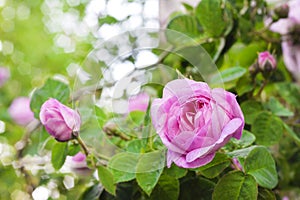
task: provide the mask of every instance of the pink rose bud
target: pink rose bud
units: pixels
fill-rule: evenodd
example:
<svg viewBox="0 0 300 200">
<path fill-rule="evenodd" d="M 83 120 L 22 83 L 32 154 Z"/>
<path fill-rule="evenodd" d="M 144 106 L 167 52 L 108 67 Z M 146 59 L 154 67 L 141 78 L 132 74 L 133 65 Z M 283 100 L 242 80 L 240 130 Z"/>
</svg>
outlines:
<svg viewBox="0 0 300 200">
<path fill-rule="evenodd" d="M 204 165 L 210 162 L 214 157 L 216 152 L 228 142 L 232 137 L 240 139 L 244 125 L 244 117 L 235 95 L 221 88 L 211 89 L 205 82 L 198 82 L 187 79 L 180 79 L 169 82 L 164 88 L 162 98 L 154 100 L 151 107 L 151 116 L 152 122 L 163 143 L 167 148 L 167 166 L 170 167 L 173 161 L 177 165 L 184 168 L 196 168 Z"/>
<path fill-rule="evenodd" d="M 232 164 L 232 168 L 242 171 L 243 169 L 242 165 L 240 163 L 237 158 L 233 158 L 232 160 L 233 166 Z"/>
<path fill-rule="evenodd" d="M 67 141 L 73 138 L 73 132 L 79 132 L 80 128 L 81 120 L 79 114 L 74 110 L 62 104 L 58 101 L 55 99 L 50 98 L 50 99 L 45 102 L 42 106 L 40 112 L 40 120 L 49 134 L 50 134 L 58 141 Z"/>
<path fill-rule="evenodd" d="M 82 168 L 87 168 L 86 158 L 85 154 L 84 154 L 80 152 L 78 153 L 74 156 L 73 156 L 71 160 L 72 160 L 71 164 L 71 168 L 77 168 L 75 169 Z"/>
<path fill-rule="evenodd" d="M 30 106 L 30 98 L 26 97 L 19 97 L 15 99 L 14 99 L 10 106 L 8 110 L 9 114 L 15 123 L 19 124 L 24 126 L 30 123 L 34 118 L 34 113 L 31 111 Z"/>
<path fill-rule="evenodd" d="M 277 64 L 276 59 L 273 57 L 274 56 L 267 51 L 265 51 L 260 53 L 259 52 L 258 59 L 258 67 L 259 67 L 261 71 L 266 72 L 264 71 L 269 72 L 275 69 Z"/>
<path fill-rule="evenodd" d="M 289 9 L 289 5 L 286 3 L 283 4 L 279 6 L 274 9 L 275 14 L 280 18 L 286 18 L 288 17 Z"/>
<path fill-rule="evenodd" d="M 0 87 L 2 87 L 9 78 L 10 77 L 10 73 L 9 69 L 4 67 L 0 67 Z"/>
<path fill-rule="evenodd" d="M 136 111 L 147 111 L 148 106 L 150 97 L 149 96 L 147 93 L 144 92 L 137 95 L 130 97 L 128 106 L 128 110 L 129 112 Z"/>
</svg>

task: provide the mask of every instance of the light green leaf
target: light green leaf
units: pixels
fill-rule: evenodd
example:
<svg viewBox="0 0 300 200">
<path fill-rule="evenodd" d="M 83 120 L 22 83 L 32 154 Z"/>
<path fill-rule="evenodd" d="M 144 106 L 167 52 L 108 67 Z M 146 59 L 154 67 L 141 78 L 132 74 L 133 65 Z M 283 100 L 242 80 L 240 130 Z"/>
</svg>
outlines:
<svg viewBox="0 0 300 200">
<path fill-rule="evenodd" d="M 243 76 L 247 71 L 246 69 L 238 66 L 234 67 L 231 67 L 220 72 L 220 76 L 213 77 L 212 80 L 213 83 L 220 83 L 232 81 L 237 79 Z"/>
<path fill-rule="evenodd" d="M 104 126 L 107 120 L 107 116 L 103 109 L 97 106 L 95 106 L 95 112 L 97 120 L 101 128 Z"/>
<path fill-rule="evenodd" d="M 57 142 L 54 146 L 52 150 L 51 160 L 52 166 L 53 164 L 54 169 L 59 170 L 63 165 L 65 161 L 66 157 L 68 153 L 68 143 L 66 142 Z"/>
<path fill-rule="evenodd" d="M 118 22 L 118 20 L 111 16 L 107 16 L 103 18 L 99 18 L 98 22 L 99 20 L 99 26 L 102 26 L 104 24 L 114 24 Z"/>
<path fill-rule="evenodd" d="M 107 192 L 108 192 L 113 195 L 117 194 L 116 193 L 116 186 L 114 182 L 114 178 L 112 172 L 111 174 L 110 170 L 103 166 L 99 166 L 98 169 L 98 174 L 100 181 Z"/>
<path fill-rule="evenodd" d="M 271 97 L 267 105 L 267 106 L 271 111 L 274 115 L 286 117 L 289 117 L 294 115 L 294 113 L 292 112 L 278 101 L 278 100 L 273 97 Z"/>
<path fill-rule="evenodd" d="M 249 75 L 247 74 L 243 76 L 237 81 L 236 85 L 237 87 L 235 88 L 237 92 L 238 95 L 241 96 L 246 93 L 252 91 L 254 89 L 254 85 L 250 77 L 251 76 L 247 76 Z"/>
<path fill-rule="evenodd" d="M 241 104 L 241 108 L 243 112 L 245 118 L 245 122 L 248 124 L 252 124 L 259 113 L 263 111 L 263 107 L 261 103 L 256 101 L 251 100 L 247 100 L 249 101 L 246 101 Z"/>
<path fill-rule="evenodd" d="M 243 172 L 239 171 L 234 171 L 225 175 L 221 178 L 217 184 L 213 193 L 213 200 L 233 200 L 246 199 L 253 200 L 257 198 L 258 193 L 258 189 L 254 178 L 250 175 L 245 175 Z"/>
<path fill-rule="evenodd" d="M 48 79 L 44 85 L 40 88 L 34 91 L 34 92 L 31 99 L 31 103 L 30 105 L 31 109 L 34 113 L 35 118 L 39 119 L 39 117 L 40 109 L 43 103 L 50 98 L 52 98 L 56 99 L 62 103 L 63 104 L 67 104 L 70 94 L 70 90 L 68 85 L 62 82 L 56 80 L 50 79 Z"/>
<path fill-rule="evenodd" d="M 242 137 L 238 140 L 234 138 L 231 139 L 232 142 L 242 148 L 248 147 L 249 146 L 254 142 L 256 138 L 255 135 L 250 132 L 246 130 L 243 130 Z"/>
<path fill-rule="evenodd" d="M 156 152 L 152 152 L 141 155 L 141 157 L 139 160 L 137 167 L 137 172 L 136 177 L 138 185 L 140 186 L 147 195 L 150 195 L 157 183 L 163 170 L 165 163 L 165 152 L 163 151 L 154 151 Z"/>
<path fill-rule="evenodd" d="M 256 136 L 256 143 L 261 145 L 270 146 L 275 144 L 281 139 L 283 132 L 283 126 L 281 120 L 277 117 L 268 112 L 264 111 L 259 114 L 255 119 L 251 128 L 252 133 Z"/>
<path fill-rule="evenodd" d="M 133 124 L 138 126 L 142 124 L 144 121 L 146 113 L 142 111 L 133 111 L 129 113 L 128 117 L 127 117 L 131 124 L 132 122 Z"/>
<path fill-rule="evenodd" d="M 115 183 L 123 182 L 132 180 L 136 177 L 136 173 L 135 175 L 137 165 L 139 158 L 140 155 L 139 154 L 124 152 L 122 153 L 117 154 L 111 158 L 108 164 L 108 166 L 110 169 L 113 175 Z"/>
<path fill-rule="evenodd" d="M 261 186 L 265 188 L 272 189 L 277 185 L 278 181 L 278 177 L 276 169 L 275 162 L 273 158 L 269 152 L 265 147 L 255 147 L 249 154 L 245 160 L 244 165 L 245 173 L 250 174 L 255 178 L 257 183 Z"/>
<path fill-rule="evenodd" d="M 167 200 L 171 200 L 178 199 L 179 193 L 179 184 L 180 186 L 178 179 L 177 179 L 174 177 L 166 175 L 163 174 L 160 178 L 157 184 L 150 197 L 151 200 L 156 200 L 160 199 Z"/>
<path fill-rule="evenodd" d="M 196 169 L 197 173 L 198 172 L 204 176 L 208 178 L 213 178 L 219 175 L 224 169 L 230 165 L 230 161 L 226 155 L 225 154 L 217 153 L 214 158 L 211 162 L 201 167 Z"/>
<path fill-rule="evenodd" d="M 185 37 L 190 38 L 188 37 L 194 38 L 198 36 L 199 34 L 197 22 L 196 18 L 192 16 L 188 15 L 181 15 L 177 16 L 170 21 L 167 27 L 169 29 L 174 31 L 166 31 L 166 35 L 167 39 L 170 43 L 177 44 L 183 44 L 184 42 L 182 41 Z M 185 35 L 187 35 L 183 37 L 180 37 L 181 34 L 177 34 L 175 31 L 179 32 Z M 191 39 L 187 40 L 190 41 L 190 40 Z"/>
<path fill-rule="evenodd" d="M 203 27 L 206 32 L 215 37 L 220 37 L 218 36 L 226 35 L 232 28 L 233 21 L 231 13 L 228 9 L 224 1 L 220 0 L 201 0 L 199 4 L 196 9 L 196 16 L 200 23 Z"/>
</svg>

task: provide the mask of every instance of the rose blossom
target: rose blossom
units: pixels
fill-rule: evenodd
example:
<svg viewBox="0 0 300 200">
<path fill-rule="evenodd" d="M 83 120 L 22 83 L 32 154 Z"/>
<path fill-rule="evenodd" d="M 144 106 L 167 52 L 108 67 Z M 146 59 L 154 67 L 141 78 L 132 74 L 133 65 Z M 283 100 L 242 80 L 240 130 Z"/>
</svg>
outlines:
<svg viewBox="0 0 300 200">
<path fill-rule="evenodd" d="M 10 72 L 8 68 L 2 67 L 0 67 L 0 87 L 2 87 L 7 80 L 8 80 L 10 76 Z"/>
<path fill-rule="evenodd" d="M 128 110 L 129 112 L 136 111 L 147 111 L 149 100 L 150 98 L 148 94 L 144 92 L 137 95 L 130 97 L 128 106 Z"/>
<path fill-rule="evenodd" d="M 275 69 L 277 64 L 276 60 L 273 56 L 272 54 L 267 51 L 265 51 L 260 53 L 259 52 L 258 59 L 258 64 L 259 68 L 263 71 L 271 71 Z"/>
<path fill-rule="evenodd" d="M 76 132 L 80 130 L 81 119 L 80 118 L 79 113 L 74 110 L 62 104 L 58 101 L 55 99 L 50 98 L 50 99 L 45 102 L 42 106 L 40 112 L 40 119 L 42 124 L 44 125 L 47 132 L 51 134 L 56 140 L 61 141 L 67 141 L 73 138 L 73 132 L 76 131 Z"/>
<path fill-rule="evenodd" d="M 180 79 L 169 82 L 163 90 L 163 98 L 154 100 L 151 107 L 151 114 L 152 122 L 163 143 L 167 148 L 167 166 L 170 167 L 172 162 L 181 167 L 188 168 L 194 168 L 202 166 L 208 163 L 214 158 L 216 151 L 227 143 L 231 137 L 240 139 L 244 124 L 244 118 L 239 105 L 236 100 L 235 95 L 220 88 L 213 89 L 211 90 L 207 84 L 203 82 L 197 82 L 187 79 Z"/>
<path fill-rule="evenodd" d="M 15 123 L 19 124 L 24 126 L 28 124 L 34 119 L 34 115 L 30 108 L 30 98 L 26 97 L 19 97 L 15 99 L 14 99 L 9 108 L 8 111 L 9 114 Z"/>
<path fill-rule="evenodd" d="M 299 16 L 300 8 L 300 0 L 293 0 L 295 1 L 290 1 L 288 4 L 289 9 L 288 12 L 288 16 L 289 17 L 280 19 L 276 22 L 271 25 L 270 30 L 274 32 L 280 33 L 282 36 L 282 49 L 284 62 L 287 68 L 293 75 L 297 80 L 300 80 L 300 42 L 299 37 L 300 29 L 300 14 Z"/>
</svg>

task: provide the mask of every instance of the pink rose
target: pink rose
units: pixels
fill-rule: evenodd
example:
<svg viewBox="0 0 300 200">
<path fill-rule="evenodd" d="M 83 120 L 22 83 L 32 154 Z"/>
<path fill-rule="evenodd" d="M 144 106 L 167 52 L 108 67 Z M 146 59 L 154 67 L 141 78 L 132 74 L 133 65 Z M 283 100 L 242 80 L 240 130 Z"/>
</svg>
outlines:
<svg viewBox="0 0 300 200">
<path fill-rule="evenodd" d="M 259 53 L 258 58 L 258 64 L 259 68 L 263 71 L 271 71 L 275 69 L 277 65 L 276 59 L 274 58 L 272 54 L 271 55 L 268 51 L 264 51 L 264 52 Z"/>
<path fill-rule="evenodd" d="M 172 162 L 181 167 L 188 168 L 194 168 L 202 166 L 210 162 L 214 157 L 217 150 L 225 145 L 231 137 L 240 139 L 244 125 L 244 118 L 242 112 L 234 94 L 228 92 L 221 88 L 217 88 L 211 90 L 207 84 L 203 82 L 198 82 L 187 79 L 180 79 L 169 82 L 163 90 L 163 98 L 154 100 L 151 107 L 151 114 L 152 122 L 163 143 L 167 148 L 167 166 L 170 167 Z"/>
<path fill-rule="evenodd" d="M 81 120 L 79 114 L 74 110 L 62 104 L 58 101 L 55 99 L 50 98 L 50 99 L 45 102 L 42 106 L 40 112 L 40 119 L 42 124 L 44 125 L 47 132 L 51 134 L 56 140 L 61 141 L 67 141 L 73 138 L 73 132 L 78 132 L 80 129 Z"/>
<path fill-rule="evenodd" d="M 0 67 L 0 87 L 2 87 L 9 78 L 10 77 L 10 73 L 9 69 L 4 67 Z"/>
<path fill-rule="evenodd" d="M 24 126 L 30 123 L 34 118 L 34 113 L 31 111 L 30 106 L 30 98 L 26 97 L 19 97 L 15 99 L 14 99 L 10 106 L 8 110 L 9 114 L 15 123 L 19 124 Z"/>
<path fill-rule="evenodd" d="M 147 111 L 149 100 L 150 98 L 148 94 L 144 92 L 142 93 L 140 93 L 137 95 L 130 97 L 128 106 L 128 110 L 129 112 L 136 111 Z"/>
</svg>

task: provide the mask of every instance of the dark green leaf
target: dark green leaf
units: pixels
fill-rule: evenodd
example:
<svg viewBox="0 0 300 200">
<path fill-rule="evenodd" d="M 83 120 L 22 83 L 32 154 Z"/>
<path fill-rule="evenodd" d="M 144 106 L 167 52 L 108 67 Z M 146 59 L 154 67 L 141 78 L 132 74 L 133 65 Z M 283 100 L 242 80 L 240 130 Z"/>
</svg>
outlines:
<svg viewBox="0 0 300 200">
<path fill-rule="evenodd" d="M 283 125 L 285 129 L 288 134 L 299 147 L 300 145 L 300 139 L 297 134 L 293 131 L 294 130 L 287 125 L 288 124 L 283 123 Z"/>
<path fill-rule="evenodd" d="M 263 111 L 263 107 L 262 104 L 256 101 L 251 100 L 247 100 L 249 101 L 246 101 L 241 104 L 241 108 L 243 112 L 245 118 L 245 122 L 248 124 L 252 124 L 259 113 Z"/>
<path fill-rule="evenodd" d="M 250 76 L 249 77 L 247 73 L 246 75 L 242 77 L 237 81 L 236 85 L 237 87 L 235 88 L 237 92 L 238 95 L 241 96 L 246 93 L 252 91 L 254 88 L 254 84 L 253 84 L 251 79 Z"/>
<path fill-rule="evenodd" d="M 138 184 L 143 190 L 148 195 L 150 195 L 157 183 L 163 170 L 165 163 L 165 152 L 163 151 L 155 151 L 157 152 L 152 152 L 141 155 L 141 157 L 139 160 L 137 167 L 137 172 L 136 177 Z"/>
<path fill-rule="evenodd" d="M 160 200 L 158 199 L 167 200 L 173 200 L 178 199 L 179 193 L 179 181 L 174 177 L 166 175 L 162 175 L 159 180 L 157 184 L 150 197 L 151 200 Z"/>
<path fill-rule="evenodd" d="M 187 169 L 181 168 L 174 164 L 172 164 L 170 168 L 167 168 L 167 167 L 164 169 L 163 174 L 164 174 L 177 178 L 181 178 L 187 174 Z"/>
<path fill-rule="evenodd" d="M 280 84 L 276 84 L 276 88 L 278 92 L 278 93 L 281 97 L 285 99 L 286 103 L 287 102 L 291 105 L 297 108 L 300 108 L 300 103 L 299 105 L 300 99 L 300 89 L 298 85 L 289 83 L 278 83 Z"/>
<path fill-rule="evenodd" d="M 234 171 L 225 175 L 221 178 L 217 184 L 213 193 L 213 200 L 233 200 L 246 199 L 253 200 L 257 198 L 258 193 L 258 189 L 254 178 L 250 175 L 245 175 L 243 172 L 239 171 Z"/>
<path fill-rule="evenodd" d="M 69 146 L 68 149 L 68 154 L 69 156 L 73 156 L 77 154 L 79 151 L 80 153 L 81 148 L 80 145 L 76 144 L 73 144 Z"/>
<path fill-rule="evenodd" d="M 196 169 L 197 173 L 198 172 L 204 176 L 208 178 L 213 178 L 219 175 L 224 169 L 230 165 L 230 161 L 226 155 L 225 154 L 217 153 L 214 158 L 211 162 L 201 167 Z"/>
<path fill-rule="evenodd" d="M 263 145 L 268 146 L 275 144 L 281 139 L 283 132 L 283 126 L 281 120 L 277 117 L 268 112 L 264 111 L 265 112 L 262 112 L 256 117 L 254 121 L 251 129 L 252 133 L 256 136 L 256 143 L 259 144 Z"/>
<path fill-rule="evenodd" d="M 258 191 L 258 198 L 256 199 L 261 200 L 276 200 L 275 194 L 270 190 L 268 189 L 263 188 L 259 188 Z"/>
<path fill-rule="evenodd" d="M 110 168 L 114 178 L 114 181 L 117 183 L 122 182 L 129 181 L 135 178 L 136 177 L 135 172 L 136 172 L 136 168 L 140 154 L 131 153 L 123 152 L 125 153 L 121 153 L 117 154 L 111 158 L 108 164 L 109 169 Z"/>
<path fill-rule="evenodd" d="M 278 177 L 276 169 L 275 162 L 271 155 L 265 147 L 255 147 L 249 154 L 245 160 L 244 167 L 246 173 L 251 175 L 255 177 L 257 183 L 261 186 L 270 189 L 274 188 L 277 185 L 278 181 Z"/>
<path fill-rule="evenodd" d="M 183 177 L 180 182 L 180 193 L 179 200 L 195 200 L 195 198 L 198 200 L 210 200 L 212 199 L 212 195 L 215 185 L 215 183 L 207 179 L 200 177 Z"/>
<path fill-rule="evenodd" d="M 68 153 L 68 143 L 66 142 L 57 142 L 54 146 L 52 150 L 52 152 L 51 161 L 54 168 L 54 169 L 59 170 L 63 165 L 65 161 L 66 157 Z"/>
<path fill-rule="evenodd" d="M 82 195 L 80 199 L 83 200 L 97 200 L 99 197 L 103 189 L 100 185 L 96 184 L 98 185 L 94 185 L 87 189 Z"/>
<path fill-rule="evenodd" d="M 31 99 L 31 103 L 30 105 L 31 109 L 34 113 L 35 118 L 39 119 L 39 117 L 40 109 L 43 103 L 50 98 L 52 98 L 56 99 L 62 103 L 66 105 L 70 95 L 70 90 L 68 85 L 59 81 L 51 79 L 48 79 L 44 85 L 40 88 L 34 91 L 34 92 Z"/>
<path fill-rule="evenodd" d="M 116 193 L 116 186 L 114 182 L 114 178 L 112 172 L 111 174 L 110 170 L 103 166 L 99 166 L 98 169 L 98 174 L 100 181 L 102 184 L 105 190 L 113 195 L 117 194 Z"/>
</svg>

